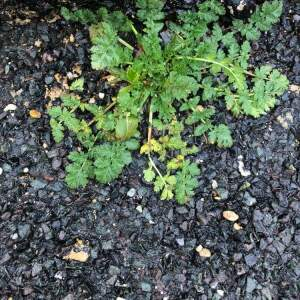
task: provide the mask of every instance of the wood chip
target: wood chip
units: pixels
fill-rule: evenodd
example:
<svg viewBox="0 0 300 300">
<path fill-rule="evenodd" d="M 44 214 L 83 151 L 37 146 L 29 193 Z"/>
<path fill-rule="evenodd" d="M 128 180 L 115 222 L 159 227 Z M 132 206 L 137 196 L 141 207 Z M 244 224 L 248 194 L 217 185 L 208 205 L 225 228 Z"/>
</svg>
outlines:
<svg viewBox="0 0 300 300">
<path fill-rule="evenodd" d="M 289 86 L 289 90 L 293 92 L 299 93 L 300 91 L 300 86 L 298 85 L 293 84 Z"/>
<path fill-rule="evenodd" d="M 73 248 L 67 255 L 63 256 L 63 259 L 66 260 L 72 260 L 81 262 L 85 262 L 88 260 L 89 256 L 88 251 L 86 248 L 86 246 L 82 240 L 78 239 L 74 245 Z"/>
<path fill-rule="evenodd" d="M 53 87 L 55 88 L 48 89 L 46 88 L 45 98 L 49 98 L 48 97 L 52 100 L 54 100 L 58 98 L 62 95 L 63 91 L 63 90 L 57 87 Z"/>
<path fill-rule="evenodd" d="M 77 65 L 73 66 L 72 71 L 78 74 L 79 75 L 83 74 L 82 73 L 81 67 L 78 63 Z"/>
<path fill-rule="evenodd" d="M 227 220 L 233 222 L 237 221 L 239 218 L 239 217 L 235 212 L 228 210 L 229 211 L 224 211 L 223 213 L 223 217 Z"/>
<path fill-rule="evenodd" d="M 233 228 L 238 231 L 243 229 L 243 228 L 240 224 L 236 223 L 234 223 Z"/>
<path fill-rule="evenodd" d="M 83 251 L 75 252 L 72 248 L 71 252 L 63 257 L 64 260 L 73 260 L 81 262 L 85 262 L 87 261 L 89 256 L 88 253 L 87 253 Z"/>
<path fill-rule="evenodd" d="M 203 257 L 207 258 L 211 257 L 211 251 L 208 249 L 201 246 L 203 245 L 199 245 L 196 249 L 196 250 L 201 257 Z"/>
<path fill-rule="evenodd" d="M 54 77 L 57 82 L 61 82 L 62 78 L 62 75 L 59 73 L 55 73 Z"/>
<path fill-rule="evenodd" d="M 31 21 L 31 20 L 27 18 L 25 19 L 16 18 L 15 20 L 15 24 L 20 25 L 25 25 L 30 23 Z"/>
<path fill-rule="evenodd" d="M 38 111 L 34 109 L 30 110 L 29 113 L 30 117 L 34 119 L 37 119 L 41 118 L 41 113 Z"/>
<path fill-rule="evenodd" d="M 17 108 L 18 107 L 14 104 L 9 104 L 4 108 L 4 112 L 11 111 L 15 111 Z"/>
<path fill-rule="evenodd" d="M 42 41 L 39 39 L 35 41 L 34 45 L 38 48 L 40 48 L 42 44 Z"/>
<path fill-rule="evenodd" d="M 61 17 L 59 15 L 55 14 L 54 15 L 52 18 L 48 19 L 47 18 L 47 22 L 51 24 L 52 23 L 56 22 L 56 21 L 61 19 Z"/>
</svg>

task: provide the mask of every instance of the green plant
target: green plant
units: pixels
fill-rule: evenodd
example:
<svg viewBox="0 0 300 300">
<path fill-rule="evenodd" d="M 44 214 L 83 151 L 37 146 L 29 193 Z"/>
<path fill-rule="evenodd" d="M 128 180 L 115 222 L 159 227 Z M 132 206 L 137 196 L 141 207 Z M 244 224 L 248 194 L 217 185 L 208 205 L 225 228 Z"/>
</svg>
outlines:
<svg viewBox="0 0 300 300">
<path fill-rule="evenodd" d="M 241 21 L 234 21 L 231 28 L 221 28 L 217 21 L 226 13 L 218 0 L 208 0 L 198 6 L 198 11 L 188 11 L 180 13 L 176 23 L 164 23 L 163 0 L 137 0 L 137 19 L 143 23 L 143 30 L 138 32 L 133 21 L 120 12 L 109 12 L 104 8 L 100 8 L 95 14 L 86 10 L 70 11 L 63 8 L 62 13 L 66 20 L 79 21 L 89 25 L 90 37 L 93 45 L 91 49 L 91 64 L 94 69 L 109 72 L 118 85 L 115 98 L 105 105 L 91 104 L 73 94 L 67 94 L 62 97 L 61 105 L 50 108 L 51 124 L 53 135 L 56 142 L 62 142 L 66 128 L 77 138 L 81 145 L 81 150 L 70 153 L 66 180 L 70 187 L 85 186 L 91 177 L 102 183 L 107 183 L 119 176 L 123 168 L 131 162 L 131 151 L 140 148 L 141 154 L 148 156 L 149 166 L 144 172 L 145 180 L 154 184 L 154 190 L 161 193 L 161 199 L 171 199 L 175 197 L 179 203 L 184 203 L 193 195 L 197 185 L 197 177 L 200 173 L 198 166 L 189 157 L 200 150 L 189 140 L 183 141 L 183 132 L 189 132 L 193 136 L 207 135 L 210 143 L 223 147 L 230 147 L 233 143 L 229 127 L 225 124 L 215 124 L 214 119 L 215 111 L 219 101 L 225 101 L 226 107 L 235 116 L 248 115 L 256 118 L 270 110 L 276 104 L 276 97 L 281 95 L 287 87 L 288 79 L 270 66 L 263 66 L 250 72 L 248 63 L 251 47 L 249 40 L 257 39 L 262 31 L 268 30 L 279 18 L 282 8 L 281 1 L 276 0 L 263 4 L 245 24 Z M 145 117 L 148 122 L 148 135 L 141 148 L 139 142 L 144 123 Z M 160 32 L 164 28 L 171 38 L 166 42 L 161 39 Z M 81 89 L 84 85 L 77 82 L 73 90 Z"/>
</svg>

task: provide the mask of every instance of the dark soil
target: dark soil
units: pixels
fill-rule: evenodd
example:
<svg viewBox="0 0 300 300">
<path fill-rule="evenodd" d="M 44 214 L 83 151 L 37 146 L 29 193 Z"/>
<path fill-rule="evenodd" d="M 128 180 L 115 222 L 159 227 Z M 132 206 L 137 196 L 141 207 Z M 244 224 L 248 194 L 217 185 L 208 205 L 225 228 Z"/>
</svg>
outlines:
<svg viewBox="0 0 300 300">
<path fill-rule="evenodd" d="M 194 199 L 185 206 L 179 206 L 174 202 L 162 202 L 141 179 L 141 170 L 145 162 L 139 155 L 118 180 L 107 186 L 91 183 L 85 190 L 71 191 L 65 186 L 63 178 L 67 152 L 74 146 L 71 137 L 64 144 L 56 145 L 51 138 L 46 106 L 49 100 L 44 98 L 46 85 L 55 86 L 54 73 L 67 74 L 75 64 L 80 64 L 88 84 L 87 89 L 89 93 L 103 92 L 109 96 L 110 90 L 90 68 L 88 51 L 89 43 L 86 29 L 60 20 L 50 23 L 56 10 L 42 1 L 33 14 L 24 13 L 25 5 L 2 5 L 0 20 L 0 299 L 13 299 L 170 299 L 299 299 L 300 191 L 300 161 L 299 150 L 300 128 L 300 93 L 289 91 L 282 96 L 276 109 L 259 119 L 227 117 L 234 134 L 235 146 L 225 151 L 204 144 L 198 158 L 202 171 L 200 186 Z M 252 62 L 256 64 L 272 63 L 288 76 L 293 89 L 300 85 L 300 54 L 299 37 L 300 9 L 295 0 L 286 2 L 282 20 L 254 46 Z M 67 261 L 62 257 L 70 252 L 77 239 L 82 240 L 90 256 L 86 262 Z M 229 209 L 239 214 L 242 230 L 236 231 L 230 223 L 222 218 L 222 212 Z M 194 249 L 200 244 L 212 252 L 211 258 L 201 258 Z M 239 160 L 244 161 L 245 169 L 251 172 L 251 176 L 243 177 L 238 168 Z M 31 119 L 28 114 L 32 108 L 42 112 L 41 119 Z M 76 42 L 67 44 L 62 41 L 72 33 Z M 16 18 L 32 20 L 27 25 L 16 24 Z M 3 111 L 8 104 L 16 104 L 16 111 Z M 39 48 L 34 45 L 37 40 L 42 41 Z M 216 193 L 222 200 L 214 200 Z"/>
</svg>

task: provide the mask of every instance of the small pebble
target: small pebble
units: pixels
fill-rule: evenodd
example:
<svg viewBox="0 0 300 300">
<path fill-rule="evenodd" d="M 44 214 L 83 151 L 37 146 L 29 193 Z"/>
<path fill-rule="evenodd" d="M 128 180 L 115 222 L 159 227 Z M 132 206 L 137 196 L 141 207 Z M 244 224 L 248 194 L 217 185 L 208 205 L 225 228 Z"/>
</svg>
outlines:
<svg viewBox="0 0 300 300">
<path fill-rule="evenodd" d="M 196 249 L 197 253 L 198 251 L 199 256 L 207 258 L 211 257 L 211 251 L 209 249 L 205 248 L 201 245 L 199 245 Z"/>
<path fill-rule="evenodd" d="M 176 239 L 177 244 L 182 247 L 182 245 L 183 247 L 185 243 L 184 238 L 180 238 Z"/>
<path fill-rule="evenodd" d="M 141 289 L 145 292 L 151 292 L 151 288 L 152 289 L 150 284 L 145 282 L 142 282 L 141 285 Z"/>
<path fill-rule="evenodd" d="M 3 173 L 3 170 L 0 166 L 0 175 L 4 174 Z"/>
<path fill-rule="evenodd" d="M 257 200 L 256 202 L 256 198 L 253 197 L 249 194 L 251 193 L 245 192 L 243 202 L 248 206 L 254 206 L 252 205 L 256 204 Z"/>
<path fill-rule="evenodd" d="M 244 162 L 242 161 L 243 157 L 241 156 L 239 156 L 238 159 L 238 168 L 240 173 L 243 177 L 247 177 L 251 175 L 251 172 L 250 171 L 245 169 Z"/>
<path fill-rule="evenodd" d="M 237 221 L 239 218 L 239 217 L 235 212 L 228 210 L 229 211 L 224 211 L 223 213 L 223 217 L 227 220 L 233 222 Z"/>
<path fill-rule="evenodd" d="M 256 263 L 258 259 L 258 257 L 253 254 L 249 254 L 245 256 L 245 260 L 246 264 L 250 267 L 253 267 Z"/>
<path fill-rule="evenodd" d="M 240 224 L 236 223 L 234 223 L 233 228 L 237 231 L 241 230 L 242 228 L 242 226 Z"/>
<path fill-rule="evenodd" d="M 48 85 L 52 83 L 54 79 L 52 76 L 46 76 L 45 79 L 45 83 Z"/>
<path fill-rule="evenodd" d="M 138 205 L 136 208 L 137 211 L 141 213 L 143 212 L 143 209 L 141 205 Z"/>
<path fill-rule="evenodd" d="M 217 189 L 218 188 L 218 184 L 216 180 L 212 180 L 211 184 L 213 189 Z"/>
<path fill-rule="evenodd" d="M 136 192 L 136 189 L 132 188 L 127 192 L 127 196 L 131 198 L 135 196 Z"/>
<path fill-rule="evenodd" d="M 18 234 L 17 233 L 13 233 L 15 234 L 11 235 L 11 239 L 13 240 L 17 240 L 18 238 Z"/>
<path fill-rule="evenodd" d="M 105 95 L 105 94 L 101 92 L 100 91 L 98 95 L 100 99 L 104 99 Z"/>
</svg>

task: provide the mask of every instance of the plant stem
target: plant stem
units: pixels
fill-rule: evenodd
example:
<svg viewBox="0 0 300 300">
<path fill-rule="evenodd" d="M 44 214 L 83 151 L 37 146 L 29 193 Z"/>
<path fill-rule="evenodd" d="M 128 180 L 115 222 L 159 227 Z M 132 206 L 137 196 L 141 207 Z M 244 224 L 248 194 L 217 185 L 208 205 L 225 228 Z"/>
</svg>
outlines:
<svg viewBox="0 0 300 300">
<path fill-rule="evenodd" d="M 235 79 L 238 84 L 239 87 L 241 87 L 243 86 L 239 79 L 232 69 L 225 65 L 219 62 L 214 60 L 197 57 L 191 57 L 187 56 L 187 57 L 182 56 L 178 56 L 177 59 L 184 59 L 197 61 L 204 62 L 217 65 L 224 69 L 226 69 Z"/>
<path fill-rule="evenodd" d="M 129 49 L 129 50 L 134 51 L 134 47 L 132 46 L 124 40 L 119 37 L 118 36 L 118 41 L 123 45 Z"/>
<path fill-rule="evenodd" d="M 151 153 L 151 144 L 152 130 L 153 118 L 152 103 L 150 103 L 149 111 L 148 130 L 148 142 L 150 151 Z"/>
<path fill-rule="evenodd" d="M 165 186 L 167 184 L 158 168 L 157 167 L 151 157 L 150 153 L 148 154 L 148 158 L 149 160 L 151 165 L 155 170 L 164 183 Z"/>
<path fill-rule="evenodd" d="M 149 149 L 148 158 L 151 165 L 155 170 L 159 176 L 162 180 L 165 186 L 167 184 L 162 175 L 160 171 L 159 170 L 151 157 L 151 143 L 152 133 L 153 115 L 152 104 L 151 102 L 149 108 L 149 112 L 148 123 L 149 121 L 148 128 L 148 141 Z"/>
<path fill-rule="evenodd" d="M 114 101 L 108 105 L 105 109 L 104 111 L 105 113 L 111 109 L 117 102 L 118 101 Z"/>
<path fill-rule="evenodd" d="M 135 35 L 136 37 L 138 34 L 138 32 L 133 24 L 131 24 L 131 28 L 133 32 Z"/>
</svg>

